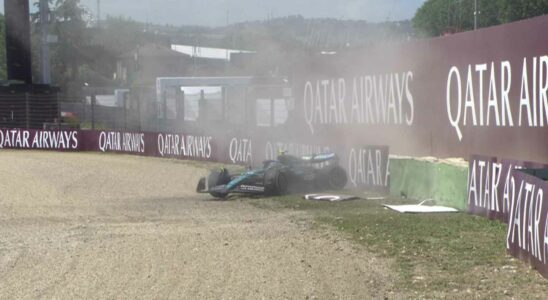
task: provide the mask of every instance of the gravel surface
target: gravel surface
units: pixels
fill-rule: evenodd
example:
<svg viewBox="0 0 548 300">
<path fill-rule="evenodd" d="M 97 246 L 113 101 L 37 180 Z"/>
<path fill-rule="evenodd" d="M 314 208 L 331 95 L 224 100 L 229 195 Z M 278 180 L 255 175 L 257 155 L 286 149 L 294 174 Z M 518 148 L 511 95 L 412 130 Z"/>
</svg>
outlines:
<svg viewBox="0 0 548 300">
<path fill-rule="evenodd" d="M 194 189 L 198 178 L 208 172 L 202 164 L 119 155 L 1 150 L 0 158 L 0 299 L 38 298 L 195 299 L 211 298 L 216 299 L 296 299 L 367 299 L 400 298 L 394 292 L 394 277 L 389 268 L 390 262 L 373 256 L 329 229 L 311 229 L 311 219 L 305 212 L 275 211 L 253 207 L 245 199 L 229 201 L 214 201 L 208 196 L 195 194 Z"/>
</svg>

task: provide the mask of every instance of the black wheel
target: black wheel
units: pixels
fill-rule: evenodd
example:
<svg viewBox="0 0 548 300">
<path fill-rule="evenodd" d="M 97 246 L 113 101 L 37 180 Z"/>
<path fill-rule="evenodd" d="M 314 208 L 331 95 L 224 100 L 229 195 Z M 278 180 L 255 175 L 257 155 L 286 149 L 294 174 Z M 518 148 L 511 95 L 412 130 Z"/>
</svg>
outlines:
<svg viewBox="0 0 548 300">
<path fill-rule="evenodd" d="M 196 188 L 196 192 L 200 192 L 206 189 L 206 179 L 204 176 L 202 179 L 201 177 Z"/>
<path fill-rule="evenodd" d="M 282 195 L 287 193 L 288 187 L 288 180 L 287 176 L 283 173 L 279 172 L 276 179 L 276 194 L 278 195 Z"/>
<path fill-rule="evenodd" d="M 346 186 L 347 182 L 347 175 L 345 171 L 342 167 L 338 166 L 334 166 L 329 172 L 328 174 L 327 183 L 329 188 L 334 190 L 338 190 L 342 189 Z"/>
<path fill-rule="evenodd" d="M 287 175 L 283 172 L 278 169 L 271 169 L 266 172 L 265 177 L 265 190 L 267 194 L 272 195 L 282 195 L 287 193 L 289 183 Z"/>
<path fill-rule="evenodd" d="M 228 172 L 229 171 L 224 168 L 219 169 L 221 170 L 217 170 L 211 171 L 208 177 L 208 187 L 209 189 L 220 185 L 225 185 L 229 183 L 230 181 L 230 176 Z M 210 195 L 216 198 L 225 198 L 228 194 L 229 193 L 224 193 L 209 191 Z"/>
</svg>

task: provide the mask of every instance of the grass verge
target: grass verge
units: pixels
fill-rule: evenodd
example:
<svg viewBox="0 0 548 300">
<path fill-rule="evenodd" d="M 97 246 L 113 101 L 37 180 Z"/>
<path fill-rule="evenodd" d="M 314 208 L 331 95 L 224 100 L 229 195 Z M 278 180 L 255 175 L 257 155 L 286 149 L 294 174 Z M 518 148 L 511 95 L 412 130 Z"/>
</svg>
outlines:
<svg viewBox="0 0 548 300">
<path fill-rule="evenodd" d="M 312 214 L 316 223 L 320 225 L 328 225 L 345 234 L 371 252 L 381 257 L 389 258 L 394 262 L 393 267 L 399 279 L 399 290 L 419 298 L 534 298 L 543 299 L 548 292 L 548 281 L 529 268 L 526 264 L 507 255 L 505 247 L 507 225 L 464 213 L 448 214 L 401 214 L 384 208 L 381 203 L 394 204 L 402 203 L 401 199 L 389 198 L 380 201 L 362 200 L 334 203 L 308 201 L 296 196 L 287 196 L 257 200 L 250 200 L 252 204 L 263 209 L 282 210 L 304 210 Z"/>
</svg>

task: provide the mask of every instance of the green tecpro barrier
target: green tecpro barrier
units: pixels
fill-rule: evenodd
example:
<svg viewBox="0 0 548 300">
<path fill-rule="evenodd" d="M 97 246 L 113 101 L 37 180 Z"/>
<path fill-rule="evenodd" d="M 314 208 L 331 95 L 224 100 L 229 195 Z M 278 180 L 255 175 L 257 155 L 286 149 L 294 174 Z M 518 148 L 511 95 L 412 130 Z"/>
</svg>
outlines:
<svg viewBox="0 0 548 300">
<path fill-rule="evenodd" d="M 453 207 L 462 210 L 466 210 L 466 200 L 468 168 L 463 162 L 457 164 L 440 161 L 409 158 L 390 158 L 390 189 L 391 195 L 398 196 L 403 196 L 411 199 L 422 200 L 431 199 L 435 200 L 438 205 Z"/>
</svg>

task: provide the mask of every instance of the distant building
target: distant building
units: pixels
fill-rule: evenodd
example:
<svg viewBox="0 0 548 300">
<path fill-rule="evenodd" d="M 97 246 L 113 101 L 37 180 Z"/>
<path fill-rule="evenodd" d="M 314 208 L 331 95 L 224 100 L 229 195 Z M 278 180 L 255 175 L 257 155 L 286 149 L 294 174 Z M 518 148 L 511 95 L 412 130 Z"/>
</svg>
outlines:
<svg viewBox="0 0 548 300">
<path fill-rule="evenodd" d="M 194 46 L 190 45 L 172 44 L 171 49 L 178 52 L 192 57 L 195 68 L 195 72 L 201 76 L 243 76 L 254 75 L 258 72 L 257 65 L 255 61 L 257 52 L 253 51 L 233 49 Z M 220 67 L 223 72 L 217 72 L 213 69 L 215 66 Z"/>
<path fill-rule="evenodd" d="M 194 58 L 205 59 L 231 61 L 234 54 L 253 54 L 257 52 L 252 51 L 243 50 L 227 49 L 219 48 L 203 47 L 187 45 L 171 45 L 171 49 L 180 53 L 188 55 Z"/>
<path fill-rule="evenodd" d="M 251 51 L 190 46 L 182 45 L 172 45 L 171 49 L 165 46 L 156 44 L 148 44 L 123 55 L 119 57 L 117 62 L 115 78 L 124 85 L 137 85 L 142 86 L 147 85 L 151 86 L 156 84 L 156 78 L 163 77 L 215 76 L 223 76 L 229 73 L 234 73 L 234 67 L 239 68 L 243 57 L 255 54 Z M 235 60 L 232 67 L 231 59 Z"/>
<path fill-rule="evenodd" d="M 190 56 L 179 53 L 161 45 L 153 44 L 149 44 L 136 49 L 119 57 L 117 62 L 115 79 L 119 80 L 121 83 L 135 85 L 154 85 L 157 77 L 174 76 L 178 76 L 189 73 L 189 68 L 192 64 L 192 60 Z"/>
</svg>

